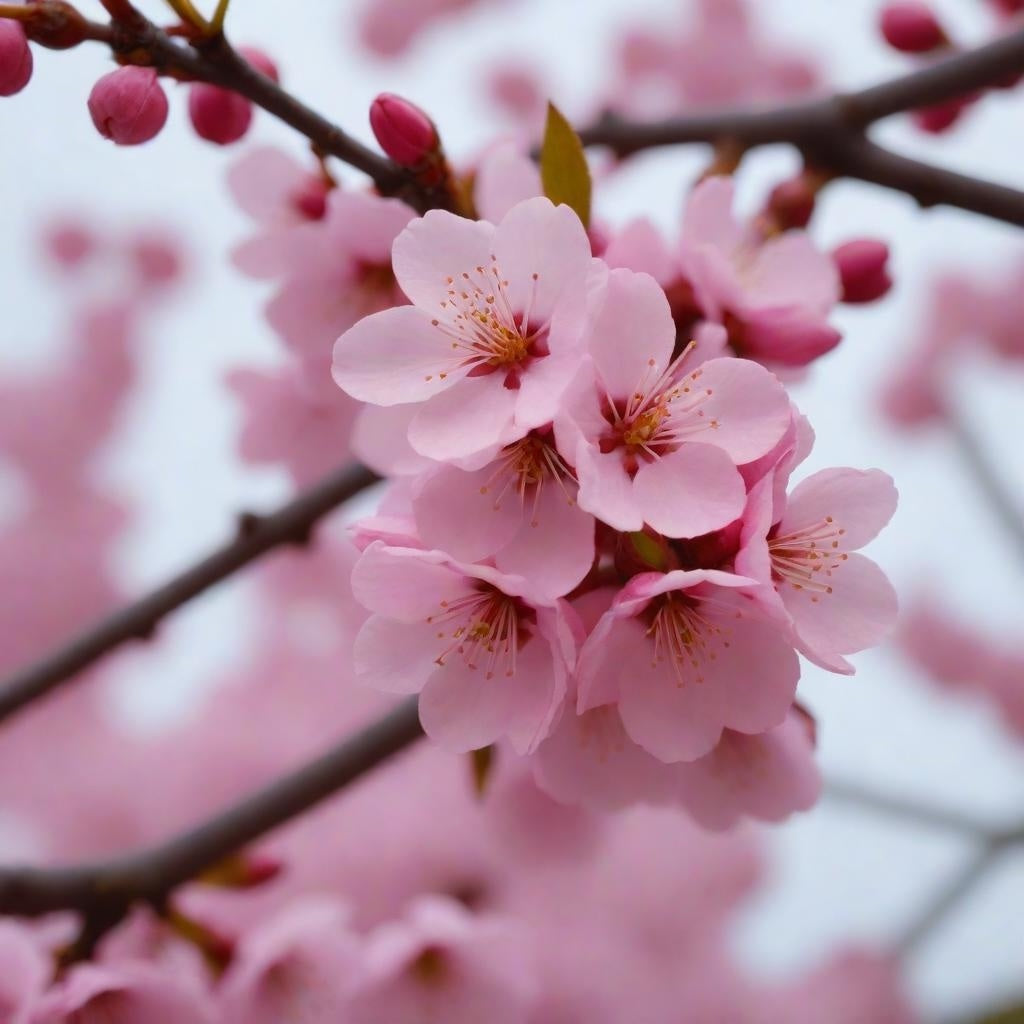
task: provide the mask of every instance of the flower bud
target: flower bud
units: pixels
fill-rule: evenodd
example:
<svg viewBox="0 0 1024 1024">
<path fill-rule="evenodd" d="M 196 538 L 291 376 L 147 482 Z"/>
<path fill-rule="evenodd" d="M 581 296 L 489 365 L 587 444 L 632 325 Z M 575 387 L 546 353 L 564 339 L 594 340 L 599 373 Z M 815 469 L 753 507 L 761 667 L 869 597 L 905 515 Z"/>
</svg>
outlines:
<svg viewBox="0 0 1024 1024">
<path fill-rule="evenodd" d="M 253 114 L 251 102 L 239 94 L 205 83 L 199 83 L 190 88 L 188 103 L 189 117 L 196 132 L 202 139 L 218 145 L 228 145 L 241 139 L 249 129 Z"/>
<path fill-rule="evenodd" d="M 875 239 L 858 239 L 847 242 L 833 251 L 832 256 L 840 276 L 843 302 L 856 304 L 872 302 L 880 298 L 890 290 L 892 282 L 888 269 L 889 248 L 885 243 Z"/>
<path fill-rule="evenodd" d="M 239 47 L 238 52 L 250 65 L 276 84 L 280 81 L 279 71 L 274 61 L 263 51 L 254 47 Z"/>
<path fill-rule="evenodd" d="M 61 50 L 74 47 L 85 41 L 89 33 L 89 24 L 80 12 L 69 3 L 58 0 L 46 0 L 46 3 L 33 2 L 31 16 L 23 23 L 27 37 L 30 41 L 51 49 Z"/>
<path fill-rule="evenodd" d="M 135 145 L 147 142 L 156 136 L 165 125 L 168 114 L 168 101 L 153 68 L 129 66 L 120 68 L 104 76 L 95 83 L 89 97 L 88 106 L 91 117 L 99 133 L 119 145 Z"/>
<path fill-rule="evenodd" d="M 93 232 L 80 223 L 72 220 L 64 220 L 50 225 L 44 232 L 43 243 L 47 255 L 58 268 L 71 272 L 82 266 L 99 247 L 99 242 Z"/>
<path fill-rule="evenodd" d="M 919 0 L 894 0 L 882 10 L 879 23 L 881 32 L 887 42 L 895 49 L 905 53 L 926 53 L 947 46 L 949 39 L 930 7 Z"/>
<path fill-rule="evenodd" d="M 801 175 L 795 178 L 782 182 L 774 188 L 770 195 L 766 212 L 777 229 L 782 231 L 806 227 L 814 213 L 817 187 L 805 176 Z"/>
<path fill-rule="evenodd" d="M 917 128 L 930 134 L 941 134 L 953 127 L 964 112 L 976 98 L 975 96 L 952 99 L 950 101 L 912 111 L 912 118 Z"/>
<path fill-rule="evenodd" d="M 405 167 L 416 167 L 438 152 L 440 144 L 436 129 L 430 118 L 418 107 L 406 100 L 393 94 L 383 93 L 376 98 L 370 107 L 370 123 L 375 136 L 383 151 L 398 164 Z"/>
<path fill-rule="evenodd" d="M 174 284 L 183 274 L 183 261 L 180 249 L 173 239 L 162 237 L 153 233 L 146 233 L 138 236 L 129 243 L 128 253 L 141 282 L 148 287 L 161 288 Z"/>
<path fill-rule="evenodd" d="M 0 20 L 0 96 L 11 96 L 21 91 L 28 83 L 31 77 L 33 68 L 33 57 L 23 29 L 19 23 L 11 20 Z"/>
</svg>

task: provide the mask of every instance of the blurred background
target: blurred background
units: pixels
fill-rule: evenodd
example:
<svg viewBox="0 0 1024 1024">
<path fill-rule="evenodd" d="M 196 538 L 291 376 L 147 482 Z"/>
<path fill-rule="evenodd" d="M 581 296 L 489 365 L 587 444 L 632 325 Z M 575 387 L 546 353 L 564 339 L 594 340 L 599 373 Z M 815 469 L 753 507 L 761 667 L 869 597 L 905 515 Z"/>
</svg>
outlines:
<svg viewBox="0 0 1024 1024">
<path fill-rule="evenodd" d="M 248 228 L 225 188 L 226 170 L 248 146 L 270 141 L 304 158 L 303 141 L 264 114 L 241 146 L 222 150 L 199 141 L 183 116 L 184 92 L 172 90 L 172 114 L 166 130 L 149 146 L 118 150 L 97 136 L 84 105 L 90 85 L 111 65 L 99 46 L 56 55 L 36 49 L 37 71 L 28 90 L 0 105 L 0 372 L 12 381 L 70 363 L 68 320 L 76 289 L 115 295 L 125 279 L 102 260 L 88 279 L 60 285 L 42 250 L 41 227 L 73 220 L 124 244 L 147 234 L 178 238 L 186 253 L 183 280 L 140 323 L 141 379 L 118 415 L 117 434 L 96 469 L 102 487 L 130 507 L 133 515 L 115 545 L 118 584 L 127 595 L 139 594 L 227 538 L 239 510 L 270 508 L 293 489 L 284 471 L 243 465 L 236 456 L 241 410 L 223 382 L 230 368 L 276 366 L 282 356 L 262 313 L 267 291 L 230 268 L 227 254 Z M 954 443 L 941 427 L 894 433 L 879 414 L 879 395 L 923 331 L 932 280 L 944 270 L 963 270 L 981 282 L 1000 279 L 1023 258 L 1016 230 L 953 210 L 920 211 L 908 197 L 845 181 L 827 188 L 810 231 L 826 250 L 851 237 L 873 234 L 890 243 L 895 288 L 882 302 L 861 308 L 841 307 L 835 318 L 846 338 L 792 392 L 818 435 L 806 472 L 827 466 L 881 467 L 895 478 L 902 498 L 896 518 L 871 549 L 905 601 L 926 592 L 999 642 L 1024 645 L 1023 557 L 967 476 Z M 367 110 L 376 93 L 387 90 L 411 97 L 434 116 L 452 159 L 469 160 L 496 131 L 525 132 L 493 102 L 493 76 L 500 72 L 535 72 L 545 91 L 577 122 L 593 114 L 616 86 L 611 68 L 626 30 L 641 25 L 679 33 L 689 5 L 679 0 L 509 0 L 480 5 L 426 31 L 399 62 L 374 58 L 357 41 L 353 1 L 307 0 L 300 5 L 235 0 L 228 23 L 235 43 L 261 46 L 278 61 L 285 86 L 368 143 Z M 1024 813 L 1024 748 L 986 703 L 939 692 L 893 647 L 856 656 L 857 676 L 842 679 L 806 665 L 802 696 L 817 718 L 825 776 L 972 812 L 997 824 L 1017 822 Z M 968 843 L 825 798 L 814 811 L 770 832 L 772 881 L 744 911 L 735 939 L 742 959 L 760 974 L 787 973 L 841 940 L 882 944 L 897 934 L 970 854 Z M 143 734 L 183 715 L 217 676 L 241 660 L 252 640 L 250 588 L 239 577 L 191 604 L 163 628 L 158 648 L 131 650 L 110 663 L 119 717 Z M 910 983 L 924 1006 L 944 1014 L 1020 992 L 1024 973 L 1024 855 L 1007 860 L 912 958 Z M 750 4 L 762 33 L 817 63 L 828 88 L 854 88 L 905 71 L 912 63 L 879 42 L 876 0 L 760 0 Z M 947 135 L 925 136 L 898 117 L 877 130 L 894 149 L 1019 187 L 1024 94 L 996 93 Z M 960 358 L 952 398 L 1002 473 L 1003 482 L 1024 508 L 1024 364 L 998 361 L 980 346 Z M 611 226 L 643 214 L 674 234 L 686 191 L 707 164 L 709 151 L 699 146 L 646 153 L 597 188 L 596 214 Z M 752 213 L 772 186 L 798 168 L 794 153 L 768 147 L 747 158 L 738 174 L 741 202 Z M 995 29 L 991 8 L 980 0 L 943 0 L 933 5 L 964 43 L 985 40 Z M 24 495 L 17 473 L 0 458 L 0 524 L 15 520 Z M 13 575 L 0 591 L 3 615 L 12 614 L 34 580 Z M 75 588 L 72 566 L 53 565 L 61 587 Z M 59 423 L 67 411 L 56 402 L 39 421 Z"/>
</svg>

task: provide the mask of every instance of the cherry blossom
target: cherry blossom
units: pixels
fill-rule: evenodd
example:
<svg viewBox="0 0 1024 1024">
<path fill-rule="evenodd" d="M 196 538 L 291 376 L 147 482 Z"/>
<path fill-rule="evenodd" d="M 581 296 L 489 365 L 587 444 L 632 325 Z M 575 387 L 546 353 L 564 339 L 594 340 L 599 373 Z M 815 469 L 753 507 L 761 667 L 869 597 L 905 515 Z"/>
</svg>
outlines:
<svg viewBox="0 0 1024 1024">
<path fill-rule="evenodd" d="M 743 546 L 736 559 L 736 571 L 770 584 L 792 622 L 801 652 L 822 666 L 848 675 L 855 669 L 843 656 L 878 644 L 895 623 L 898 602 L 892 586 L 878 565 L 856 551 L 874 538 L 894 514 L 898 496 L 890 476 L 878 470 L 829 469 L 814 474 L 797 486 L 786 500 L 784 509 L 777 508 L 769 479 L 764 480 L 752 490 L 743 529 Z"/>
<path fill-rule="evenodd" d="M 427 733 L 452 750 L 475 750 L 506 734 L 521 753 L 530 752 L 547 733 L 563 701 L 575 646 L 563 607 L 535 594 L 527 580 L 485 566 L 457 563 L 439 552 L 390 546 L 375 540 L 364 552 L 352 573 L 354 596 L 373 614 L 355 638 L 355 674 L 375 687 L 389 692 L 420 693 L 420 716 Z"/>
<path fill-rule="evenodd" d="M 645 523 L 671 537 L 696 536 L 725 525 L 741 515 L 746 492 L 737 466 L 760 458 L 780 440 L 790 423 L 789 403 L 782 386 L 769 372 L 747 360 L 720 358 L 694 365 L 687 352 L 674 356 L 676 334 L 667 298 L 651 277 L 618 268 L 610 273 L 588 337 L 591 366 L 583 368 L 566 400 L 566 413 L 555 423 L 560 449 L 571 454 L 579 478 L 579 505 L 618 530 L 640 530 Z M 642 345 L 624 343 L 633 338 L 645 339 Z"/>
<path fill-rule="evenodd" d="M 380 405 L 422 403 L 409 428 L 409 440 L 419 453 L 441 460 L 463 457 L 520 439 L 531 429 L 550 423 L 577 364 L 587 275 L 591 264 L 590 247 L 584 229 L 573 211 L 541 197 L 515 205 L 497 227 L 482 221 L 473 222 L 442 211 L 432 211 L 414 223 L 394 242 L 394 269 L 399 284 L 414 305 L 389 309 L 363 319 L 339 339 L 334 352 L 334 379 L 352 398 Z"/>
<path fill-rule="evenodd" d="M 785 629 L 765 617 L 743 593 L 755 581 L 719 570 L 676 571 L 636 575 L 622 591 L 587 639 L 580 652 L 578 713 L 606 704 L 615 704 L 627 733 L 638 744 L 663 762 L 692 761 L 712 751 L 725 728 L 747 733 L 761 733 L 782 723 L 792 703 L 799 675 L 798 661 Z"/>
</svg>

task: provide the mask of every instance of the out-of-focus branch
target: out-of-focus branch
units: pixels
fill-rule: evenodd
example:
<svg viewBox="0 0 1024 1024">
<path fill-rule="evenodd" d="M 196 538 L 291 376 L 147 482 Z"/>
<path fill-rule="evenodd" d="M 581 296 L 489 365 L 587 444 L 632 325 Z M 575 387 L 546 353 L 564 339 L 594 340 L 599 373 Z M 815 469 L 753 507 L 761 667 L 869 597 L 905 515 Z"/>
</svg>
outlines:
<svg viewBox="0 0 1024 1024">
<path fill-rule="evenodd" d="M 742 149 L 778 143 L 794 145 L 815 169 L 840 177 L 855 178 L 908 194 L 923 206 L 948 205 L 1024 227 L 1024 192 L 900 156 L 870 141 L 864 130 L 882 118 L 960 97 L 997 84 L 1016 73 L 1024 72 L 1024 30 L 1017 30 L 981 47 L 941 60 L 929 67 L 862 90 L 775 108 L 711 112 L 647 123 L 637 122 L 609 113 L 579 133 L 587 146 L 606 146 L 623 157 L 649 148 L 694 143 L 729 143 Z"/>
<path fill-rule="evenodd" d="M 1019 558 L 1024 562 L 1024 510 L 1006 488 L 990 457 L 972 429 L 955 410 L 949 409 L 945 418 L 948 428 L 963 462 L 978 488 L 1014 543 Z"/>
<path fill-rule="evenodd" d="M 172 891 L 213 867 L 255 840 L 313 807 L 422 736 L 415 697 L 402 703 L 376 721 L 301 768 L 273 782 L 232 807 L 159 846 L 103 862 L 60 868 L 13 867 L 0 869 L 0 914 L 34 917 L 64 910 L 78 911 L 82 918 L 82 933 L 69 958 L 87 957 L 103 934 L 121 921 L 134 904 L 144 903 L 161 910 Z"/>
<path fill-rule="evenodd" d="M 830 779 L 825 782 L 823 794 L 826 799 L 862 809 L 869 812 L 904 822 L 920 824 L 927 827 L 975 838 L 989 838 L 1002 834 L 989 823 L 969 815 L 915 800 L 869 789 L 861 785 L 838 779 Z"/>
<path fill-rule="evenodd" d="M 0 721 L 51 690 L 119 646 L 130 641 L 149 638 L 165 616 L 279 545 L 307 543 L 314 526 L 322 517 L 378 480 L 370 470 L 356 464 L 340 469 L 270 515 L 242 514 L 236 538 L 138 601 L 106 617 L 41 660 L 15 673 L 0 685 Z"/>
</svg>

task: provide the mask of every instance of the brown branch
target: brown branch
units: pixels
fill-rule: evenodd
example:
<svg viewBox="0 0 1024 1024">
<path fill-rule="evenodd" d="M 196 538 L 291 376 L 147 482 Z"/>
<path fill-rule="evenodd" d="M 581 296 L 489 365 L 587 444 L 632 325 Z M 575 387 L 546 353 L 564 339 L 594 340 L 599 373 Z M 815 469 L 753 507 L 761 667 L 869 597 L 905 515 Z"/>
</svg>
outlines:
<svg viewBox="0 0 1024 1024">
<path fill-rule="evenodd" d="M 161 910 L 172 891 L 228 858 L 253 841 L 313 807 L 422 736 L 416 698 L 411 698 L 299 769 L 271 783 L 221 813 L 158 846 L 98 863 L 52 868 L 14 867 L 0 869 L 0 914 L 35 917 L 63 910 L 77 910 L 83 917 L 82 937 L 75 947 L 74 956 L 88 956 L 96 942 L 135 905 L 143 902 Z"/>
<path fill-rule="evenodd" d="M 948 205 L 1018 225 L 1024 225 L 1024 193 L 897 155 L 868 140 L 863 130 L 890 115 L 942 102 L 997 84 L 1011 74 L 1024 72 L 1024 30 L 1018 30 L 981 47 L 938 61 L 929 67 L 862 90 L 775 108 L 711 112 L 641 124 L 609 113 L 579 133 L 585 145 L 608 147 L 622 157 L 650 148 L 703 142 L 713 144 L 728 140 L 747 148 L 771 144 L 789 144 L 797 148 L 811 166 L 837 176 L 862 180 L 911 195 L 923 206 Z"/>
<path fill-rule="evenodd" d="M 265 516 L 246 514 L 240 517 L 236 538 L 138 601 L 106 617 L 41 660 L 15 673 L 0 685 L 0 721 L 50 691 L 128 640 L 148 639 L 165 616 L 261 556 L 281 545 L 307 543 L 314 526 L 323 516 L 378 480 L 375 474 L 361 466 L 350 465 L 340 469 L 275 512 Z"/>
</svg>

